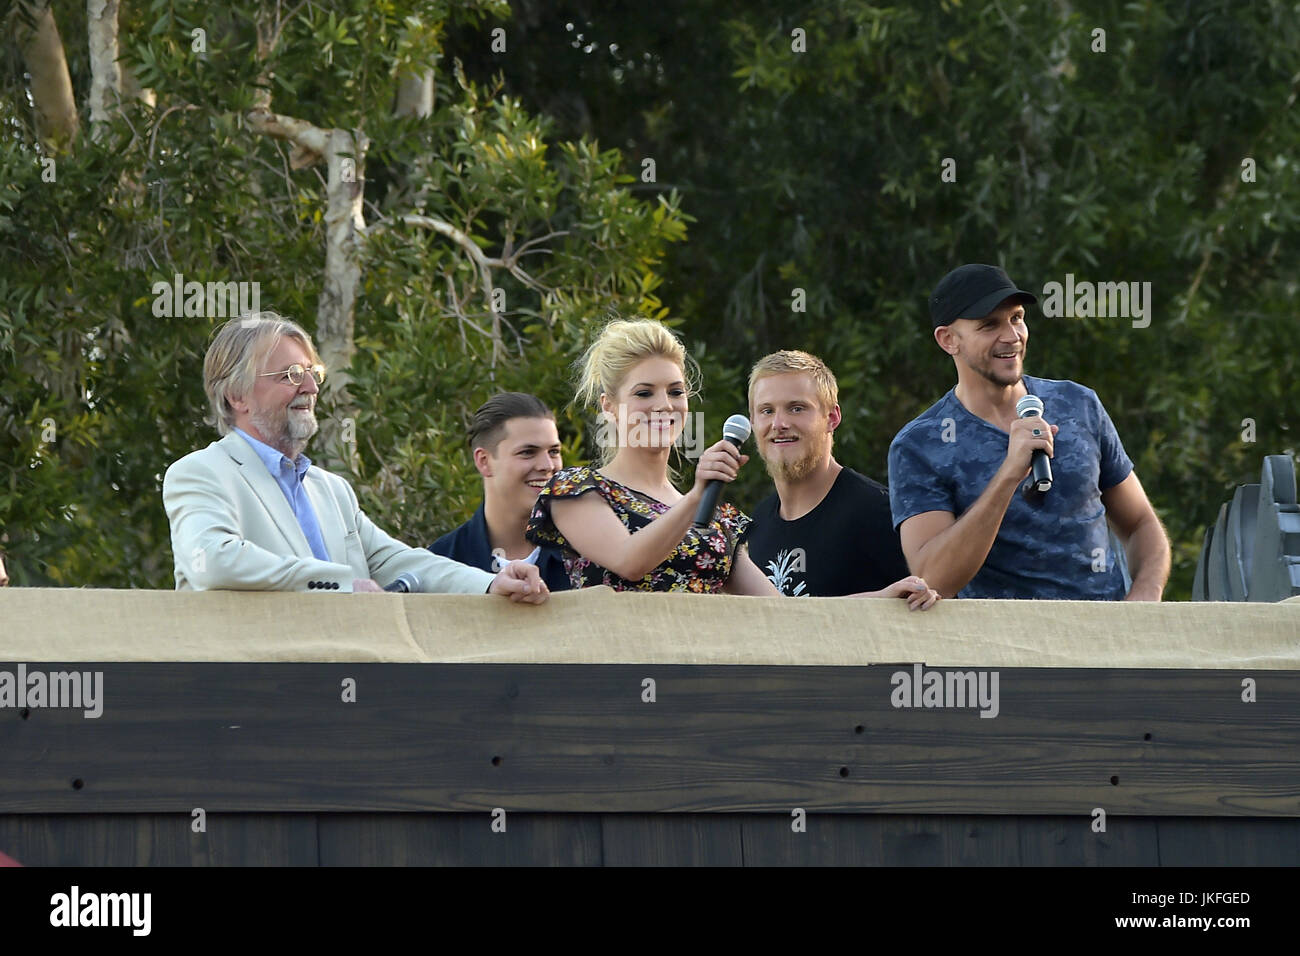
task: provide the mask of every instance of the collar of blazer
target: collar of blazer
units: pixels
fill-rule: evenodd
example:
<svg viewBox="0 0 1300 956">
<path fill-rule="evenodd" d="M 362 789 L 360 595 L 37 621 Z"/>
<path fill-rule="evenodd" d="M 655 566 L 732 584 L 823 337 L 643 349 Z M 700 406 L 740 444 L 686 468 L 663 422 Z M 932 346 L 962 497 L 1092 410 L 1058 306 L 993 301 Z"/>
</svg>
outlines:
<svg viewBox="0 0 1300 956">
<path fill-rule="evenodd" d="M 241 476 L 261 503 L 293 554 L 305 558 L 314 558 L 312 550 L 283 491 L 262 460 L 244 438 L 232 431 L 215 443 L 237 464 Z M 304 475 L 303 484 L 314 509 L 330 559 L 337 563 L 348 563 L 345 544 L 346 527 L 344 515 L 328 484 L 330 474 L 313 464 Z"/>
</svg>

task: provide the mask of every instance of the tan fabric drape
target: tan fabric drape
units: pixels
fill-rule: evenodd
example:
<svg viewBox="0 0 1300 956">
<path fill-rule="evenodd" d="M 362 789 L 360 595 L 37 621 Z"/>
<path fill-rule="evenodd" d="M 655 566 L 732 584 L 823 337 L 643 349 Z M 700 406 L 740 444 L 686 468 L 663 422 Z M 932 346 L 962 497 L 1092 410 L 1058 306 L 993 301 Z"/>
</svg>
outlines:
<svg viewBox="0 0 1300 956">
<path fill-rule="evenodd" d="M 493 596 L 333 594 L 9 588 L 0 591 L 0 661 L 320 661 L 856 665 L 921 661 L 933 666 L 1300 669 L 1300 600 L 1276 604 L 945 601 L 929 612 L 909 612 L 901 599 L 750 598 L 712 595 L 614 593 L 604 588 L 556 594 L 544 607 L 519 606 Z"/>
</svg>

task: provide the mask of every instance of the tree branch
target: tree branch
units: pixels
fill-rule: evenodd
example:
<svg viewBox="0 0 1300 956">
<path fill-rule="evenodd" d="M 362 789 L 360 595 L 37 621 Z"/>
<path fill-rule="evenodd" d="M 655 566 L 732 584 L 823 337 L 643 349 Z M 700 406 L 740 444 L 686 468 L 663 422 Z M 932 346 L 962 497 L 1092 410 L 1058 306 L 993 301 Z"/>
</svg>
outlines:
<svg viewBox="0 0 1300 956">
<path fill-rule="evenodd" d="M 426 228 L 453 241 L 464 250 L 479 271 L 489 314 L 492 316 L 493 366 L 504 347 L 501 332 L 501 312 L 495 308 L 492 269 L 504 269 L 528 288 L 543 295 L 549 294 L 552 290 L 528 274 L 517 262 L 520 257 L 531 252 L 541 252 L 547 250 L 529 249 L 538 243 L 557 236 L 568 235 L 567 231 L 555 231 L 528 241 L 517 249 L 511 249 L 511 239 L 506 242 L 507 254 L 501 257 L 488 257 L 468 234 L 445 220 L 419 214 L 405 214 L 392 219 L 381 220 L 369 226 L 368 235 L 373 236 L 383 231 L 395 221 L 405 225 Z M 453 297 L 452 304 L 459 321 L 468 323 L 461 302 Z"/>
<path fill-rule="evenodd" d="M 300 119 L 273 113 L 267 109 L 256 109 L 246 114 L 245 119 L 250 129 L 257 133 L 290 142 L 295 147 L 290 157 L 291 168 L 298 169 L 313 165 L 327 155 L 330 132 Z"/>
</svg>

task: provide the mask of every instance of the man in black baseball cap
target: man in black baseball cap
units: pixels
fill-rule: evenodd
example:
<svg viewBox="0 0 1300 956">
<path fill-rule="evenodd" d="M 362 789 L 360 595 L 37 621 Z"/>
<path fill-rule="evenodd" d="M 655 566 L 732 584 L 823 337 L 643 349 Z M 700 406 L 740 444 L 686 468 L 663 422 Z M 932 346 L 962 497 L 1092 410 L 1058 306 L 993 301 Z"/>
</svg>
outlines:
<svg viewBox="0 0 1300 956">
<path fill-rule="evenodd" d="M 1077 383 L 1030 377 L 1023 374 L 1028 338 L 1026 307 L 1037 303 L 1036 296 L 1018 287 L 1001 267 L 966 263 L 939 281 L 928 301 L 934 340 L 954 361 L 958 382 L 943 398 L 897 433 L 888 453 L 892 518 L 912 573 L 924 577 L 943 597 L 1159 600 L 1170 569 L 1170 544 L 1097 393 Z M 1050 457 L 1054 482 L 1046 493 L 1016 494 L 1029 474 L 1033 453 L 1040 450 Z M 1042 416 L 1021 419 L 1016 404 L 1030 393 L 1042 400 Z M 1124 542 L 1117 548 L 1108 529 L 1108 519 Z M 1133 572 L 1130 587 L 1123 551 Z"/>
<path fill-rule="evenodd" d="M 951 271 L 936 286 L 929 300 L 932 323 L 935 328 L 947 325 L 958 318 L 980 318 L 988 315 L 1007 299 L 1024 304 L 1036 304 L 1037 298 L 1032 294 L 1018 288 L 1003 269 L 995 266 L 979 264 L 965 264 Z"/>
</svg>

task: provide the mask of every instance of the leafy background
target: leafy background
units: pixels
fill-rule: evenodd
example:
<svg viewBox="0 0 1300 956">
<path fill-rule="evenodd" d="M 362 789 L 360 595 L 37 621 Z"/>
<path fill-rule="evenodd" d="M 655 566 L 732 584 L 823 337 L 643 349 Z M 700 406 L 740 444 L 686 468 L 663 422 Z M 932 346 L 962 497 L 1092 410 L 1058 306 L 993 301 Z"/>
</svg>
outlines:
<svg viewBox="0 0 1300 956">
<path fill-rule="evenodd" d="M 954 369 L 930 339 L 924 299 L 937 279 L 959 261 L 998 262 L 1028 289 L 1065 278 L 1152 283 L 1154 306 L 1149 329 L 1118 319 L 1031 318 L 1030 373 L 1085 382 L 1100 394 L 1175 545 L 1170 597 L 1187 598 L 1202 532 L 1236 484 L 1257 479 L 1264 454 L 1293 453 L 1300 329 L 1297 313 L 1300 4 L 1281 2 L 1066 3 L 660 2 L 307 3 L 297 7 L 268 63 L 255 57 L 260 4 L 156 2 L 123 5 L 123 60 L 158 97 L 154 107 L 133 103 L 98 142 L 85 135 L 59 160 L 57 185 L 41 182 L 42 158 L 11 13 L 0 73 L 0 540 L 16 584 L 170 587 L 172 558 L 159 487 L 165 465 L 214 437 L 204 420 L 200 362 L 215 321 L 154 318 L 150 286 L 171 277 L 261 282 L 263 303 L 313 326 L 324 260 L 323 167 L 290 168 L 285 145 L 252 133 L 242 119 L 269 67 L 275 112 L 367 133 L 366 220 L 372 223 L 414 212 L 462 223 L 486 253 L 557 232 L 527 264 L 547 295 L 502 276 L 508 307 L 495 343 L 482 302 L 455 315 L 447 284 L 473 299 L 474 266 L 453 242 L 397 223 L 367 240 L 351 377 L 357 454 L 326 463 L 350 474 L 371 517 L 411 543 L 426 543 L 469 515 L 480 489 L 462 439 L 468 412 L 499 387 L 535 391 L 560 411 L 568 463 L 586 458 L 587 411 L 570 407 L 572 361 L 609 313 L 654 315 L 674 322 L 704 370 L 704 420 L 714 426 L 741 408 L 749 364 L 773 348 L 803 348 L 824 356 L 838 375 L 845 420 L 836 437 L 837 459 L 883 481 L 889 439 L 954 383 Z M 90 84 L 84 3 L 53 3 L 80 105 Z M 396 76 L 415 67 L 435 72 L 435 110 L 425 119 L 393 116 Z M 733 491 L 741 506 L 754 504 L 771 486 L 755 460 Z M 188 40 L 195 24 L 209 32 L 209 53 L 196 58 Z M 957 182 L 941 181 L 943 159 L 955 159 Z M 807 312 L 791 311 L 793 289 L 805 290 Z"/>
</svg>

